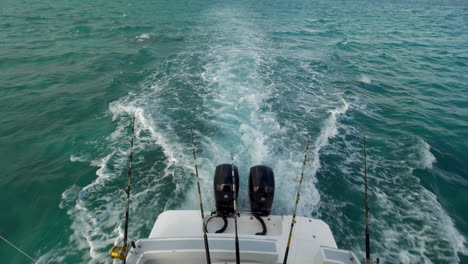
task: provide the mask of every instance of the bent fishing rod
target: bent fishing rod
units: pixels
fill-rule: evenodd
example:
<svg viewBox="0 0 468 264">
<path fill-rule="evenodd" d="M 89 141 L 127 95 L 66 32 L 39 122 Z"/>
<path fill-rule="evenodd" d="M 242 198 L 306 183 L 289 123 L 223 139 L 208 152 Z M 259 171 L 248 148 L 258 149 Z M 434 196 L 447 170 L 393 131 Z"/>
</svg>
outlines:
<svg viewBox="0 0 468 264">
<path fill-rule="evenodd" d="M 207 233 L 207 228 L 206 223 L 204 220 L 204 212 L 202 199 L 200 183 L 199 177 L 198 170 L 197 160 L 195 147 L 193 133 L 192 127 L 190 125 L 190 130 L 192 146 L 192 150 L 195 166 L 195 172 L 197 180 L 197 185 L 199 200 L 200 211 L 201 215 L 202 225 L 204 240 L 206 259 L 207 264 L 211 264 L 211 261 L 209 247 Z"/>
</svg>

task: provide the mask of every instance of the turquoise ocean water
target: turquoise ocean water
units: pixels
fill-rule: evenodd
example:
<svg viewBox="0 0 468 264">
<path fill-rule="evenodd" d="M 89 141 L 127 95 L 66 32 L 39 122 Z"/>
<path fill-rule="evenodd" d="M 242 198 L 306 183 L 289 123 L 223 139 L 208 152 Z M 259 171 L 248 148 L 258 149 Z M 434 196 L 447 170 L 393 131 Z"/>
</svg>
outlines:
<svg viewBox="0 0 468 264">
<path fill-rule="evenodd" d="M 362 162 L 362 131 L 366 130 L 368 138 L 370 190 L 370 214 L 372 257 L 381 257 L 382 263 L 468 263 L 468 257 L 462 254 L 468 244 L 468 2 L 456 0 L 386 1 L 360 0 L 352 1 L 322 0 L 193 1 L 145 0 L 128 1 L 2 0 L 0 9 L 0 233 L 44 263 L 112 263 L 106 253 L 114 243 L 121 242 L 124 204 L 124 191 L 129 144 L 131 113 L 136 113 L 136 132 L 130 230 L 130 239 L 147 237 L 158 214 L 167 209 L 197 208 L 188 125 L 194 125 L 206 208 L 214 209 L 211 181 L 215 165 L 230 161 L 230 145 L 241 173 L 240 207 L 248 211 L 247 186 L 248 167 L 258 164 L 270 165 L 276 173 L 277 188 L 273 214 L 291 214 L 307 133 L 312 137 L 311 155 L 307 166 L 299 214 L 321 218 L 329 224 L 340 247 L 351 249 L 363 260 L 364 252 L 364 220 Z M 27 259 L 1 241 L 0 246 L 1 263 L 28 263 Z"/>
</svg>

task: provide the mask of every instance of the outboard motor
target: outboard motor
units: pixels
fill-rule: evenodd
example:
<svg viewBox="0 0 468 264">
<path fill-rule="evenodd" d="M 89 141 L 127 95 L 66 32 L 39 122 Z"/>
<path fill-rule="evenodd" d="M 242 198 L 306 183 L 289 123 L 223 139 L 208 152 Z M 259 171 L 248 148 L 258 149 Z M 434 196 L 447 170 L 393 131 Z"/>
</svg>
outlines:
<svg viewBox="0 0 468 264">
<path fill-rule="evenodd" d="M 251 210 L 254 215 L 263 216 L 269 216 L 274 197 L 275 184 L 273 171 L 270 167 L 259 165 L 250 168 L 249 183 L 249 196 L 250 200 Z"/>
<path fill-rule="evenodd" d="M 215 171 L 214 180 L 214 189 L 216 204 L 216 212 L 218 216 L 229 216 L 234 214 L 233 198 L 233 183 L 232 170 L 233 166 L 230 164 L 223 164 L 217 166 Z M 239 177 L 238 168 L 234 165 L 234 175 L 236 186 L 236 198 L 238 197 L 239 183 Z"/>
</svg>

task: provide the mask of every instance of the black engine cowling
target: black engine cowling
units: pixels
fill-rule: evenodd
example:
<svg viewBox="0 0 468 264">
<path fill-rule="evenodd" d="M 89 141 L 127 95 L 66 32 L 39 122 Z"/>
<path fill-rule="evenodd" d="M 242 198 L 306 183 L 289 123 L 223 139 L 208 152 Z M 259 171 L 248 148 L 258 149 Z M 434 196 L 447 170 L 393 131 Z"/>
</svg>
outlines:
<svg viewBox="0 0 468 264">
<path fill-rule="evenodd" d="M 262 216 L 269 216 L 274 197 L 275 185 L 273 170 L 270 167 L 259 165 L 250 168 L 249 183 L 249 195 L 252 213 Z"/>
<path fill-rule="evenodd" d="M 217 213 L 218 215 L 225 216 L 234 215 L 233 196 L 233 183 L 232 170 L 233 166 L 230 164 L 223 164 L 217 166 L 215 171 L 214 180 L 214 189 L 216 205 Z M 238 197 L 239 183 L 239 177 L 238 168 L 234 165 L 234 175 L 236 186 L 236 198 Z"/>
</svg>

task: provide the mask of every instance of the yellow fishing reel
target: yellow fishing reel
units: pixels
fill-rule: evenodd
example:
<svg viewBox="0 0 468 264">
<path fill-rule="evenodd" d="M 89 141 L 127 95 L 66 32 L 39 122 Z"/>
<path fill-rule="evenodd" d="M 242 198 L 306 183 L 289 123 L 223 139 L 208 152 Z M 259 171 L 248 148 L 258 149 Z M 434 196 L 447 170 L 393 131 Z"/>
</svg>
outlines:
<svg viewBox="0 0 468 264">
<path fill-rule="evenodd" d="M 123 260 L 126 258 L 127 254 L 127 247 L 117 246 L 113 246 L 110 251 L 109 254 L 112 259 L 116 259 Z"/>
</svg>

